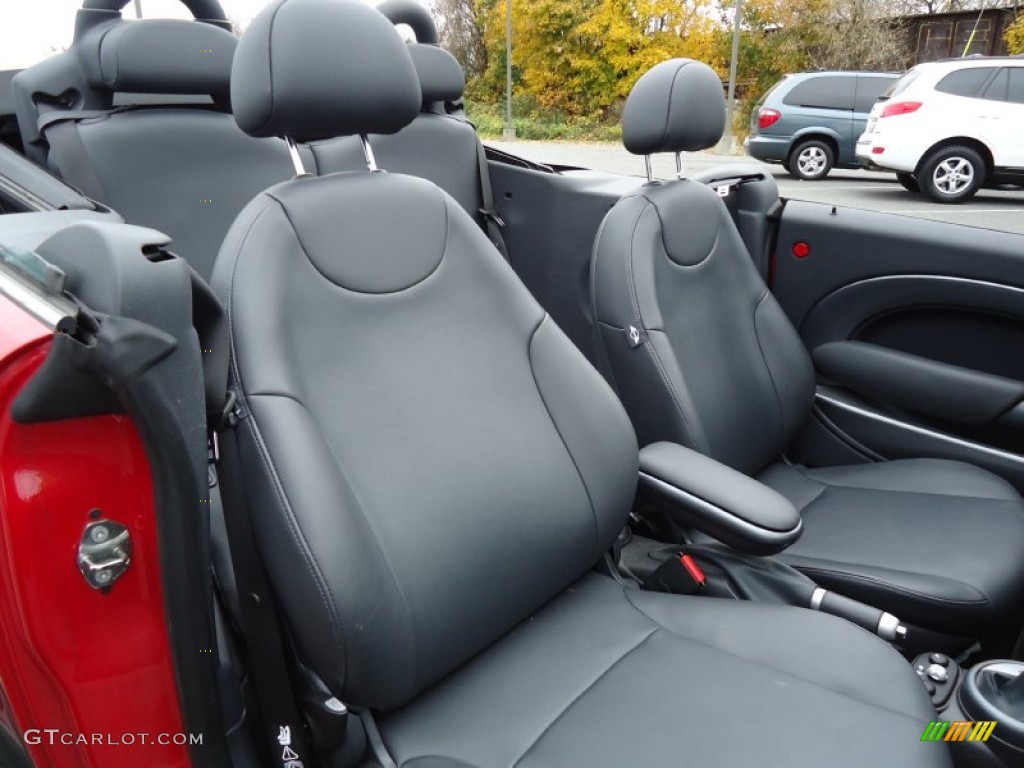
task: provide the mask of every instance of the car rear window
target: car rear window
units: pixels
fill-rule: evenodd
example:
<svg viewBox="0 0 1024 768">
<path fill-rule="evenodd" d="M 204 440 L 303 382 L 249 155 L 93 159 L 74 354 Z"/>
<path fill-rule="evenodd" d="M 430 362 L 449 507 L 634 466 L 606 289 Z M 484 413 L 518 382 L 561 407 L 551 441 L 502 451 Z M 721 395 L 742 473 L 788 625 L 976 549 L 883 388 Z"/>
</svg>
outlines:
<svg viewBox="0 0 1024 768">
<path fill-rule="evenodd" d="M 904 91 L 911 83 L 915 81 L 922 71 L 915 67 L 906 72 L 903 76 L 891 82 L 889 86 L 881 93 L 880 98 L 885 99 L 891 98 L 898 95 Z"/>
<path fill-rule="evenodd" d="M 756 102 L 754 111 L 756 112 L 763 105 L 788 81 L 791 76 L 787 74 L 783 79 L 779 81 L 774 85 Z"/>
<path fill-rule="evenodd" d="M 1008 87 L 1007 100 L 1011 102 L 1024 104 L 1024 67 L 1017 67 L 1008 69 L 1009 84 Z"/>
<path fill-rule="evenodd" d="M 858 76 L 857 81 L 857 89 L 854 110 L 861 113 L 870 112 L 873 106 L 887 89 L 892 85 L 894 78 L 875 76 Z"/>
<path fill-rule="evenodd" d="M 942 78 L 936 86 L 937 91 L 959 96 L 974 97 L 978 95 L 981 88 L 995 72 L 995 67 L 973 67 L 954 71 Z"/>
<path fill-rule="evenodd" d="M 1007 100 L 1008 84 L 1008 69 L 1002 68 L 985 88 L 981 95 L 981 98 L 992 100 L 1003 101 Z"/>
<path fill-rule="evenodd" d="M 783 101 L 785 105 L 826 109 L 853 110 L 854 106 L 856 85 L 856 77 L 852 75 L 823 75 L 809 78 L 797 84 L 784 96 Z"/>
</svg>

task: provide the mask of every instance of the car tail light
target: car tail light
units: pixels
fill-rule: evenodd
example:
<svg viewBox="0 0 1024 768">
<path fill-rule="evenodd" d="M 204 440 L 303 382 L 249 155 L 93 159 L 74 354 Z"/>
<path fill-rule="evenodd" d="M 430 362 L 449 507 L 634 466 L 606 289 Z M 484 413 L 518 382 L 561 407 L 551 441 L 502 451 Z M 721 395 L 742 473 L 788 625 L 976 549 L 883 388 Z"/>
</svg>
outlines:
<svg viewBox="0 0 1024 768">
<path fill-rule="evenodd" d="M 908 114 L 915 112 L 922 106 L 922 103 L 917 101 L 900 101 L 886 104 L 879 117 L 883 118 Z"/>
<path fill-rule="evenodd" d="M 759 110 L 758 117 L 758 129 L 764 129 L 769 127 L 778 121 L 783 116 L 778 110 L 767 108 L 763 108 Z"/>
</svg>

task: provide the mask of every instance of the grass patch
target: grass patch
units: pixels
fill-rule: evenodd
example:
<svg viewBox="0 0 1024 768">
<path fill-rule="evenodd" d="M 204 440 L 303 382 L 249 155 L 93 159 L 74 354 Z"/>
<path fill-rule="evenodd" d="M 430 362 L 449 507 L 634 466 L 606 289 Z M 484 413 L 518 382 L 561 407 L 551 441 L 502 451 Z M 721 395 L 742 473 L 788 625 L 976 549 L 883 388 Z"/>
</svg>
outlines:
<svg viewBox="0 0 1024 768">
<path fill-rule="evenodd" d="M 522 115 L 513 113 L 517 139 L 545 141 L 572 141 L 621 142 L 621 127 L 617 122 L 611 123 L 589 118 L 571 117 L 555 113 L 530 112 Z M 482 138 L 500 139 L 505 125 L 505 116 L 501 105 L 493 105 L 476 102 L 466 104 L 467 115 L 474 124 Z"/>
</svg>

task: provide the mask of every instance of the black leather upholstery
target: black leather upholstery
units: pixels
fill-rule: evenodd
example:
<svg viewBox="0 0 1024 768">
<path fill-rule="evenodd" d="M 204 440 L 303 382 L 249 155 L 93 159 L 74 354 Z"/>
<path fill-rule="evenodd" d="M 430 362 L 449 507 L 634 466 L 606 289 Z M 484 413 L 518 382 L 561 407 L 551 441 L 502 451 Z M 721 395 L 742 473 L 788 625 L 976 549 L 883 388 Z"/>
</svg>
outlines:
<svg viewBox="0 0 1024 768">
<path fill-rule="evenodd" d="M 147 20 L 142 23 L 119 21 L 91 30 L 74 48 L 88 82 L 92 87 L 122 93 L 169 94 L 208 94 L 226 102 L 232 62 L 237 42 L 236 37 L 224 29 L 208 24 L 189 21 L 165 20 Z"/>
<path fill-rule="evenodd" d="M 231 321 L 233 384 L 240 394 L 239 448 L 259 544 L 302 660 L 347 704 L 376 709 L 385 745 L 403 766 L 664 765 L 680 761 L 680 748 L 725 768 L 769 757 L 790 766 L 834 765 L 880 763 L 892 756 L 906 766 L 950 766 L 943 744 L 920 748 L 919 734 L 932 715 L 924 690 L 897 653 L 866 633 L 818 613 L 744 604 L 692 601 L 630 591 L 603 576 L 585 575 L 623 526 L 637 482 L 637 448 L 627 416 L 604 381 L 540 308 L 463 208 L 430 182 L 394 174 L 349 173 L 289 180 L 259 195 L 235 221 L 213 275 Z M 337 0 L 330 45 L 348 45 L 355 0 Z M 847 746 L 850 732 L 873 734 Z M 848 663 L 832 666 L 834 650 Z"/>
<path fill-rule="evenodd" d="M 411 124 L 392 135 L 370 135 L 369 140 L 379 167 L 391 172 L 402 173 L 428 179 L 449 193 L 473 218 L 479 218 L 479 211 L 483 206 L 479 181 L 479 139 L 472 124 L 449 116 L 426 112 L 420 114 Z M 355 137 L 345 137 L 330 141 L 316 142 L 309 145 L 315 159 L 315 168 L 320 175 L 341 171 L 364 170 L 366 166 L 361 146 Z"/>
<path fill-rule="evenodd" d="M 631 414 L 641 445 L 659 441 L 679 442 L 751 475 L 777 457 L 801 427 L 809 413 L 814 384 L 812 364 L 798 336 L 754 268 L 724 204 L 709 187 L 695 182 L 646 185 L 618 202 L 604 221 L 595 248 L 593 270 L 595 313 L 617 391 Z M 640 346 L 631 346 L 629 327 L 641 333 Z"/>
<path fill-rule="evenodd" d="M 640 486 L 648 497 L 682 525 L 700 530 L 739 550 L 757 554 L 774 554 L 793 544 L 802 532 L 802 521 L 799 513 L 790 500 L 763 484 L 695 451 L 675 443 L 659 442 L 645 446 L 640 452 Z"/>
<path fill-rule="evenodd" d="M 457 101 L 462 95 L 466 82 L 461 67 L 450 53 L 433 45 L 411 44 L 409 48 L 421 84 L 423 105 L 421 113 L 399 132 L 388 135 L 370 134 L 369 140 L 379 166 L 385 170 L 429 179 L 448 193 L 473 217 L 484 225 L 480 212 L 484 205 L 479 175 L 490 171 L 480 167 L 482 155 L 479 138 L 473 125 L 464 119 L 447 113 L 444 102 Z M 343 137 L 309 144 L 318 174 L 366 169 L 366 164 L 362 148 L 357 137 Z"/>
<path fill-rule="evenodd" d="M 231 80 L 232 103 L 238 125 L 252 136 L 288 136 L 298 141 L 310 141 L 360 133 L 393 133 L 408 124 L 420 110 L 421 94 L 416 72 L 406 45 L 399 36 L 381 34 L 394 29 L 387 19 L 367 5 L 362 12 L 341 8 L 335 0 L 276 0 L 253 21 L 236 53 Z M 347 45 L 338 45 L 328 38 L 336 27 L 334 19 L 343 16 L 354 28 Z"/>
<path fill-rule="evenodd" d="M 436 102 L 455 101 L 462 97 L 465 87 L 465 75 L 457 60 L 448 52 L 434 45 L 416 43 L 408 46 L 418 77 L 424 103 L 429 104 Z"/>
<path fill-rule="evenodd" d="M 172 249 L 208 279 L 217 251 L 231 223 L 248 201 L 259 191 L 295 174 L 285 143 L 279 138 L 253 138 L 240 131 L 231 115 L 213 107 L 173 105 L 122 110 L 110 108 L 114 96 L 124 90 L 161 94 L 212 94 L 226 102 L 236 38 L 223 29 L 202 22 L 155 20 L 129 21 L 114 20 L 87 31 L 64 56 L 92 89 L 90 98 L 101 100 L 107 107 L 45 128 L 49 151 L 46 163 L 65 181 L 124 216 L 129 223 L 151 227 L 172 236 Z M 50 76 L 51 61 L 25 71 L 24 83 L 56 94 L 76 85 L 63 66 Z M 43 120 L 56 116 L 47 112 Z"/>
<path fill-rule="evenodd" d="M 1009 485 L 981 469 L 954 463 L 893 462 L 809 471 L 776 464 L 809 417 L 815 386 L 813 366 L 800 338 L 761 279 L 722 201 L 703 184 L 683 180 L 648 184 L 618 202 L 605 218 L 595 243 L 592 274 L 596 322 L 608 375 L 630 414 L 642 445 L 660 441 L 681 443 L 764 482 L 789 498 L 804 515 L 804 533 L 782 557 L 830 588 L 925 626 L 969 637 L 1018 612 L 1024 597 L 1024 502 Z M 644 123 L 627 131 L 629 113 L 624 116 L 624 138 L 643 136 L 643 151 L 673 151 L 697 135 L 705 145 L 716 141 L 704 115 L 718 113 L 723 98 L 707 76 L 686 62 L 668 62 L 643 76 L 630 98 L 636 109 L 661 121 L 668 104 L 667 123 Z M 948 474 L 937 490 L 929 490 L 941 472 Z"/>
<path fill-rule="evenodd" d="M 382 737 L 401 768 L 464 768 L 468 766 L 572 767 L 619 766 L 713 766 L 717 768 L 835 768 L 951 766 L 945 745 L 920 742 L 921 733 L 935 714 L 908 664 L 865 631 L 847 622 L 803 609 L 626 590 L 603 576 L 587 575 L 497 645 L 401 711 L 380 721 Z"/>
<path fill-rule="evenodd" d="M 907 621 L 969 635 L 1016 617 L 1023 604 L 1021 558 L 1024 547 L 1024 517 L 1019 494 L 1008 483 L 981 469 L 960 462 L 921 459 L 852 466 L 813 469 L 774 464 L 759 474 L 758 479 L 793 500 L 805 518 L 805 536 L 787 551 L 784 559 L 808 574 L 822 586 L 889 611 Z"/>
<path fill-rule="evenodd" d="M 119 212 L 130 223 L 152 227 L 172 236 L 171 249 L 189 261 L 201 276 L 209 278 L 218 249 L 233 220 L 256 192 L 295 174 L 285 145 L 280 139 L 250 137 L 240 132 L 230 115 L 210 110 L 194 109 L 156 108 L 118 113 L 74 125 L 99 188 L 87 190 L 89 194 Z M 72 184 L 80 183 L 73 173 L 59 167 L 58 171 Z"/>
<path fill-rule="evenodd" d="M 301 179 L 273 187 L 243 211 L 222 251 L 213 280 L 230 312 L 238 384 L 250 416 L 240 427 L 254 509 L 271 571 L 303 654 L 339 696 L 360 706 L 396 707 L 488 645 L 577 577 L 610 546 L 630 506 L 637 472 L 636 445 L 627 419 L 606 385 L 530 296 L 483 234 L 454 201 L 429 182 L 393 174 L 360 174 Z M 473 575 L 485 572 L 493 588 L 472 588 Z"/>
<path fill-rule="evenodd" d="M 249 496 L 263 553 L 304 661 L 350 704 L 394 711 L 379 727 L 400 765 L 574 765 L 668 764 L 684 751 L 724 768 L 746 766 L 755 754 L 794 766 L 855 765 L 897 757 L 901 766 L 949 766 L 943 745 L 920 751 L 919 735 L 933 713 L 910 667 L 882 642 L 851 625 L 808 611 L 629 592 L 603 576 L 578 576 L 609 545 L 630 507 L 637 469 L 635 444 L 624 412 L 599 376 L 538 306 L 462 208 L 431 184 L 391 173 L 296 179 L 269 190 L 249 206 L 232 229 L 214 277 L 233 326 L 234 368 L 245 415 L 239 427 Z M 874 736 L 847 747 L 850 728 L 870 730 Z"/>
<path fill-rule="evenodd" d="M 631 153 L 644 155 L 662 152 L 698 151 L 714 146 L 721 138 L 726 118 L 721 81 L 711 68 L 700 62 L 687 59 L 673 59 L 657 65 L 644 74 L 638 81 L 627 98 L 622 117 L 622 132 L 624 145 Z"/>
</svg>

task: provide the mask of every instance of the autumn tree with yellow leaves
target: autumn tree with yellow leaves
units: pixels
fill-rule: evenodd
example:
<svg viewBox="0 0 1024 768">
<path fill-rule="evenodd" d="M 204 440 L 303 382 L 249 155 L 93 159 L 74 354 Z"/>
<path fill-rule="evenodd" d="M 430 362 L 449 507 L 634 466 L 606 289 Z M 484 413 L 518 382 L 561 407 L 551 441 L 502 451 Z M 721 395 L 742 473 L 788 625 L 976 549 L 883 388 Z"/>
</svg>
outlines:
<svg viewBox="0 0 1024 768">
<path fill-rule="evenodd" d="M 717 37 L 722 32 L 712 10 L 717 5 L 710 0 L 513 0 L 514 53 L 513 66 L 516 90 L 530 97 L 542 109 L 557 110 L 571 116 L 601 117 L 615 109 L 644 70 L 663 60 L 681 55 L 713 62 L 718 52 Z M 501 100 L 505 74 L 505 0 L 480 3 L 489 65 L 482 78 L 482 94 Z"/>
<path fill-rule="evenodd" d="M 1024 12 L 1016 18 L 1015 22 L 1007 27 L 1005 34 L 1008 52 L 1012 54 L 1024 54 Z"/>
<path fill-rule="evenodd" d="M 514 105 L 516 115 L 545 115 L 549 120 L 615 122 L 626 95 L 639 77 L 652 66 L 671 57 L 688 57 L 706 62 L 724 77 L 728 73 L 733 0 L 512 0 Z M 891 0 L 744 0 L 737 86 L 747 112 L 755 100 L 786 73 L 818 69 L 900 70 L 907 59 L 905 34 L 891 21 Z M 501 105 L 505 94 L 505 25 L 507 0 L 434 0 L 445 46 L 461 60 L 470 78 L 467 102 Z"/>
</svg>

